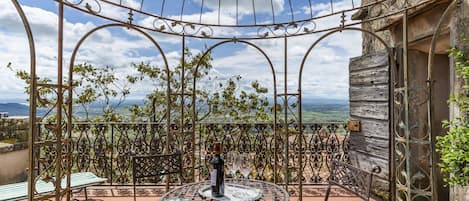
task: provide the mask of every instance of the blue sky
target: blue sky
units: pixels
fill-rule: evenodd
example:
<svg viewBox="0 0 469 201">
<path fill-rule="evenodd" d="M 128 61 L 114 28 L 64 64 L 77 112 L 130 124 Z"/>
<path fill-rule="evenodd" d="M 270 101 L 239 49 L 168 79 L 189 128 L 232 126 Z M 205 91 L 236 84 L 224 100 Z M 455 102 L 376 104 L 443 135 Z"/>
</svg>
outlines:
<svg viewBox="0 0 469 201">
<path fill-rule="evenodd" d="M 361 52 L 361 32 L 343 32 L 332 36 L 321 42 L 319 46 L 313 50 L 307 61 L 303 77 L 303 87 L 304 97 L 348 100 L 348 58 L 359 56 Z M 85 62 L 103 66 L 107 65 L 115 67 L 118 77 L 133 73 L 130 64 L 142 61 L 161 66 L 161 58 L 148 41 L 131 31 L 119 28 L 112 28 L 97 32 L 84 43 L 78 54 L 77 63 Z M 29 59 L 26 36 L 18 17 L 10 1 L 0 1 L 0 103 L 13 99 L 26 99 L 23 90 L 25 85 L 4 67 L 10 61 L 15 69 L 28 69 Z M 57 4 L 51 0 L 19 0 L 32 26 L 36 44 L 38 76 L 56 78 L 57 54 Z M 228 44 L 214 50 L 214 69 L 212 74 L 222 80 L 233 75 L 242 75 L 245 84 L 254 80 L 258 80 L 273 92 L 272 75 L 265 59 L 254 48 L 239 44 Z M 71 51 L 81 36 L 93 28 L 110 22 L 103 19 L 85 14 L 66 7 L 65 14 L 64 47 L 64 65 L 68 66 Z M 307 49 L 321 34 L 289 38 L 288 44 L 288 90 L 294 93 L 297 89 L 298 71 L 300 63 Z M 273 62 L 277 78 L 277 90 L 283 91 L 283 39 L 270 39 L 252 42 L 265 50 Z M 180 58 L 181 37 L 149 32 L 162 47 L 171 66 L 177 65 Z M 186 0 L 185 8 L 182 19 L 199 21 L 200 0 Z M 272 19 L 269 1 L 256 0 L 256 14 L 257 22 L 268 22 Z M 288 0 L 275 0 L 276 21 L 287 21 L 291 18 Z M 181 13 L 180 6 L 183 0 L 166 0 L 164 17 L 179 19 Z M 304 7 L 309 4 L 308 0 L 291 0 L 296 20 L 310 17 L 310 10 Z M 202 51 L 206 46 L 214 45 L 219 40 L 195 39 L 188 38 L 185 43 L 194 52 Z M 239 9 L 239 24 L 253 22 L 252 5 L 244 3 Z M 219 15 L 214 0 L 205 0 L 203 20 L 215 20 L 212 15 Z M 313 15 L 319 15 L 331 12 L 327 0 L 313 0 Z M 152 1 L 146 0 L 143 11 L 160 13 L 161 1 Z M 228 2 L 225 6 L 226 12 L 221 12 L 223 23 L 236 23 L 236 15 L 229 11 L 230 6 Z M 139 99 L 149 90 L 144 83 L 132 88 L 132 98 Z M 323 28 L 336 26 L 341 21 L 335 17 L 317 21 L 317 26 Z M 349 8 L 352 0 L 335 0 L 335 10 Z M 126 13 L 108 8 L 108 14 L 118 17 L 126 17 Z M 211 82 L 201 81 L 199 87 L 210 87 Z M 135 0 L 124 0 L 129 6 L 139 2 Z M 144 22 L 143 17 L 136 15 L 135 22 Z M 252 0 L 239 0 L 240 4 Z M 354 4 L 358 6 L 359 2 L 355 0 Z"/>
</svg>

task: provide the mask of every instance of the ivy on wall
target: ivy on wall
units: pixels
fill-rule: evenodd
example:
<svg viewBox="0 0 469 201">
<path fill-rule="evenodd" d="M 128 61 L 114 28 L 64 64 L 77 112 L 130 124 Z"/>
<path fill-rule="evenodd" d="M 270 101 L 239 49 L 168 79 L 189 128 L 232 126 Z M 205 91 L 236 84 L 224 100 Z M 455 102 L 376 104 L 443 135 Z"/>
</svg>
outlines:
<svg viewBox="0 0 469 201">
<path fill-rule="evenodd" d="M 443 124 L 448 130 L 445 136 L 437 137 L 437 150 L 441 155 L 441 160 L 439 164 L 442 172 L 447 176 L 443 179 L 451 186 L 463 185 L 469 185 L 469 120 L 468 116 L 469 112 L 469 49 L 459 48 L 454 47 L 449 50 L 449 56 L 453 58 L 455 63 L 455 68 L 458 75 L 462 80 L 462 88 L 460 93 L 451 95 L 449 102 L 457 105 L 461 112 L 460 116 L 450 121 L 444 121 Z M 469 42 L 469 38 L 461 36 L 463 44 L 467 44 Z"/>
</svg>

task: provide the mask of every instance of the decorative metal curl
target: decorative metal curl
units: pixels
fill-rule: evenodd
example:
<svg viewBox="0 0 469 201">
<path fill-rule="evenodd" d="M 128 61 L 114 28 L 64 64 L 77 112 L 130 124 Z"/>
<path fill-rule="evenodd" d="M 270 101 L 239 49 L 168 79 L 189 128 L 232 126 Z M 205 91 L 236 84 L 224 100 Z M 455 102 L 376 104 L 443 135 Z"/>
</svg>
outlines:
<svg viewBox="0 0 469 201">
<path fill-rule="evenodd" d="M 280 36 L 286 36 L 295 35 L 300 33 L 311 33 L 315 31 L 317 27 L 316 22 L 313 20 L 309 20 L 311 21 L 306 21 L 299 24 L 294 22 L 286 24 L 279 24 L 271 26 L 265 26 L 258 28 L 257 32 L 257 36 L 261 38 L 267 38 L 271 35 L 279 37 Z"/>
<path fill-rule="evenodd" d="M 82 4 L 84 0 L 79 0 L 75 3 L 72 1 L 67 0 L 63 0 L 64 2 L 65 3 L 66 3 L 74 5 L 78 5 Z"/>
<path fill-rule="evenodd" d="M 102 9 L 102 7 L 98 0 L 78 0 L 78 1 L 74 3 L 73 1 L 66 0 L 62 0 L 64 1 L 64 3 L 75 6 L 82 6 L 84 3 L 84 7 L 90 12 L 94 14 L 98 14 L 101 13 Z M 94 1 L 95 6 L 94 7 L 87 1 Z"/>
<path fill-rule="evenodd" d="M 210 38 L 213 34 L 214 32 L 212 28 L 208 26 L 194 25 L 196 24 L 182 22 L 178 21 L 169 22 L 166 20 L 158 18 L 154 18 L 152 25 L 155 30 L 162 32 L 170 32 L 175 33 L 180 35 L 197 36 L 201 36 L 206 38 Z"/>
</svg>

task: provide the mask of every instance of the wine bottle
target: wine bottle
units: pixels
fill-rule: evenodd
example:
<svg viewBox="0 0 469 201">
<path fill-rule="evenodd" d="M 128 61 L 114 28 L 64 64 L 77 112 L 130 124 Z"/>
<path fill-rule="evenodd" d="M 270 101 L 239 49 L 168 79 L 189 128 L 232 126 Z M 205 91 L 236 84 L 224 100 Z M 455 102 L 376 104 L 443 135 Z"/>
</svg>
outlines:
<svg viewBox="0 0 469 201">
<path fill-rule="evenodd" d="M 211 193 L 213 197 L 223 197 L 224 195 L 224 162 L 222 158 L 220 157 L 221 149 L 221 144 L 218 142 L 215 143 L 214 151 L 214 155 L 211 161 L 212 166 L 212 170 L 210 172 L 210 177 Z"/>
</svg>

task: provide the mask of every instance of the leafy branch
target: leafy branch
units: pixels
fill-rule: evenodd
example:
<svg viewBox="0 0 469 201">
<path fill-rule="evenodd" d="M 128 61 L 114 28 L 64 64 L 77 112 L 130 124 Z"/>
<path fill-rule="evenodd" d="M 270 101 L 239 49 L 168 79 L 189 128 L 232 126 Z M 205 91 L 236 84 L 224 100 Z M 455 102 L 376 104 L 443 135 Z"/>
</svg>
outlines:
<svg viewBox="0 0 469 201">
<path fill-rule="evenodd" d="M 441 155 L 441 161 L 439 164 L 443 173 L 447 174 L 447 178 L 443 179 L 451 186 L 460 185 L 469 185 L 469 120 L 468 116 L 469 112 L 469 50 L 454 47 L 449 49 L 449 56 L 454 59 L 455 67 L 458 76 L 462 81 L 462 88 L 459 94 L 452 94 L 448 102 L 456 104 L 461 112 L 461 115 L 450 121 L 444 121 L 443 124 L 448 130 L 445 136 L 437 137 L 437 150 Z M 463 43 L 469 42 L 468 38 L 463 36 L 462 39 Z"/>
</svg>

